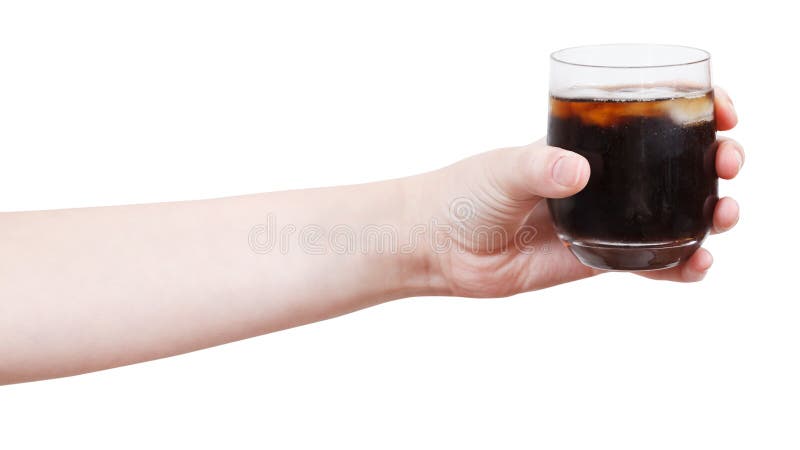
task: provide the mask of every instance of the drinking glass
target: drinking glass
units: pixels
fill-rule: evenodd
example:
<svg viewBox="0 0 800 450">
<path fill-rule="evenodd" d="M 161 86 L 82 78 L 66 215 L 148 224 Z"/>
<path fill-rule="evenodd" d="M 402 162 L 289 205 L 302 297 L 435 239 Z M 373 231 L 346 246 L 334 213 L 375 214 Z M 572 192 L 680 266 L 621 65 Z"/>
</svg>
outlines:
<svg viewBox="0 0 800 450">
<path fill-rule="evenodd" d="M 567 48 L 551 54 L 549 125 L 547 139 L 548 144 L 576 152 L 588 160 L 592 171 L 587 186 L 577 194 L 566 198 L 547 200 L 558 237 L 584 265 L 607 270 L 652 270 L 673 267 L 688 259 L 699 247 L 711 229 L 713 212 L 717 197 L 716 153 L 713 93 L 710 77 L 710 54 L 704 50 L 674 45 L 617 44 Z"/>
</svg>

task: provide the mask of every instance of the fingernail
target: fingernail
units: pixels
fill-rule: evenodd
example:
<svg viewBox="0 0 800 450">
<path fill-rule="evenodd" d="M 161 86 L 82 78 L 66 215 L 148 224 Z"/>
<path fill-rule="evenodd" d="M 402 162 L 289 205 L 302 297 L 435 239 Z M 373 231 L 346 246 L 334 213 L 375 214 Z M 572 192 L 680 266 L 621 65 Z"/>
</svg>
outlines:
<svg viewBox="0 0 800 450">
<path fill-rule="evenodd" d="M 731 97 L 725 91 L 725 96 L 730 108 L 731 112 L 733 113 L 734 117 L 738 119 L 738 116 L 733 102 Z"/>
<path fill-rule="evenodd" d="M 553 167 L 553 177 L 557 183 L 565 187 L 572 187 L 576 185 L 580 179 L 583 162 L 581 158 L 574 156 L 563 156 L 557 160 Z"/>
<path fill-rule="evenodd" d="M 742 151 L 737 145 L 735 152 L 735 156 L 738 164 L 738 168 L 737 171 L 741 169 L 743 165 Z"/>
<path fill-rule="evenodd" d="M 713 264 L 713 256 L 709 252 L 705 251 L 702 256 L 702 258 L 699 264 L 701 273 L 705 274 L 709 270 Z"/>
</svg>

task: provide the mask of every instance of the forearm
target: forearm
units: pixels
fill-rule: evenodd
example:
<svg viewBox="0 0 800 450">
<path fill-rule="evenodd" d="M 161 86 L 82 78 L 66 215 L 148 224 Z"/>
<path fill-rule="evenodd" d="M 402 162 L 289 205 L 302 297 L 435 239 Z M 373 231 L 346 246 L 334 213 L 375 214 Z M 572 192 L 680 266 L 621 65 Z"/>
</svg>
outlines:
<svg viewBox="0 0 800 450">
<path fill-rule="evenodd" d="M 398 239 L 394 246 L 406 245 L 412 220 L 408 205 L 414 200 L 404 179 L 372 184 L 263 194 L 202 201 L 0 214 L 0 384 L 82 373 L 177 354 L 331 317 L 396 298 L 428 292 L 426 262 L 420 253 L 373 246 L 362 239 L 365 226 L 391 224 Z M 330 230 L 339 230 L 338 246 L 331 243 Z"/>
</svg>

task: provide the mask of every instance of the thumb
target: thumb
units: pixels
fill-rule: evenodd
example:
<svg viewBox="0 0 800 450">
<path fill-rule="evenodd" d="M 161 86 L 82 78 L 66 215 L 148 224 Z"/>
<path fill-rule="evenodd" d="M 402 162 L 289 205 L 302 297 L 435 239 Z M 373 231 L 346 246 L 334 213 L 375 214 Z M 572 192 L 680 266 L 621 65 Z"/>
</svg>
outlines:
<svg viewBox="0 0 800 450">
<path fill-rule="evenodd" d="M 497 186 L 514 200 L 530 200 L 536 197 L 559 198 L 570 196 L 582 190 L 589 180 L 590 168 L 588 160 L 576 153 L 556 147 L 548 146 L 541 140 L 522 147 L 497 150 L 489 153 L 490 159 L 489 164 Z"/>
</svg>

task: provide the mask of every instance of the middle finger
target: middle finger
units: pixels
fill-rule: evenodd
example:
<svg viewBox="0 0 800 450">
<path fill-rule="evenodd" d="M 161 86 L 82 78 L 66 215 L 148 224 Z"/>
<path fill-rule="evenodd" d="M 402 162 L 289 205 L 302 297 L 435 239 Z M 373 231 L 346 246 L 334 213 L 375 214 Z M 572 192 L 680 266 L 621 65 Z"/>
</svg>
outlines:
<svg viewBox="0 0 800 450">
<path fill-rule="evenodd" d="M 739 172 L 744 162 L 744 152 L 740 144 L 733 140 L 728 138 L 721 138 L 718 142 L 718 146 L 715 163 L 717 173 L 721 179 L 733 179 Z"/>
</svg>

